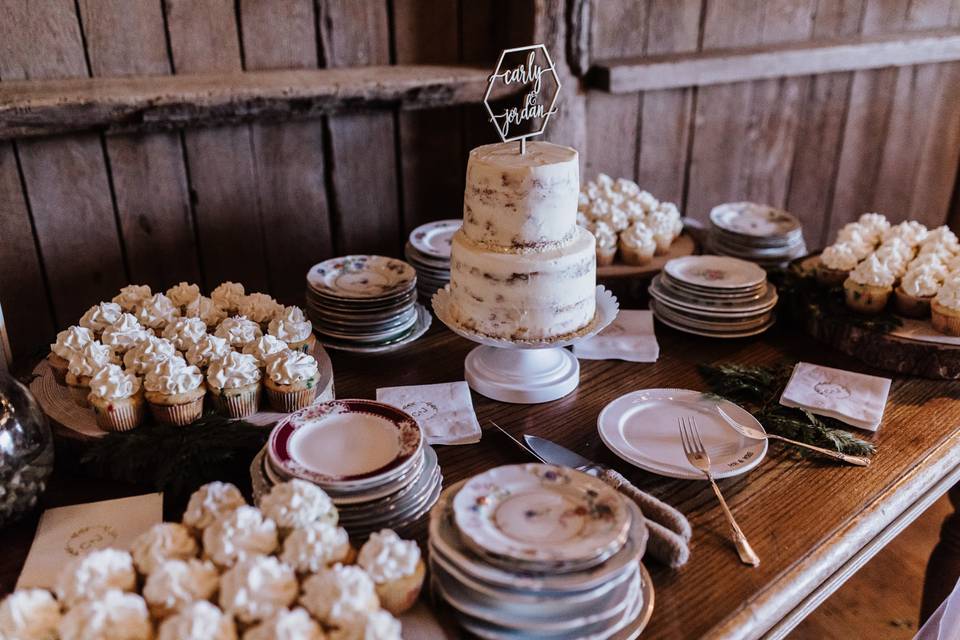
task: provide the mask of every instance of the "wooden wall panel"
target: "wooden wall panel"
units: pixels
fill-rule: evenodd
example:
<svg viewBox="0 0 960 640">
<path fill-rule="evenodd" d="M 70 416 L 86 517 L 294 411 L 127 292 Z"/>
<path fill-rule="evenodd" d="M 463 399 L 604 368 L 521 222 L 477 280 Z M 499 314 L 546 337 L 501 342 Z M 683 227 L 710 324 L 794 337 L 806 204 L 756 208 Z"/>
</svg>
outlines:
<svg viewBox="0 0 960 640">
<path fill-rule="evenodd" d="M 333 255 L 329 211 L 326 193 L 324 149 L 324 125 L 320 120 L 282 124 L 251 124 L 252 146 L 269 272 L 270 290 L 280 299 L 293 303 L 302 299 L 304 288 L 304 276 L 311 265 Z M 317 67 L 318 60 L 313 0 L 240 0 L 240 13 L 245 70 Z"/>
<path fill-rule="evenodd" d="M 177 132 L 134 136 L 108 136 L 105 141 L 116 198 L 117 210 L 131 281 L 148 284 L 155 289 L 164 289 L 181 280 L 200 282 L 200 273 L 181 137 Z M 92 75 L 103 77 L 138 75 L 168 75 L 171 71 L 161 4 L 155 0 L 82 0 L 78 3 Z"/>
</svg>

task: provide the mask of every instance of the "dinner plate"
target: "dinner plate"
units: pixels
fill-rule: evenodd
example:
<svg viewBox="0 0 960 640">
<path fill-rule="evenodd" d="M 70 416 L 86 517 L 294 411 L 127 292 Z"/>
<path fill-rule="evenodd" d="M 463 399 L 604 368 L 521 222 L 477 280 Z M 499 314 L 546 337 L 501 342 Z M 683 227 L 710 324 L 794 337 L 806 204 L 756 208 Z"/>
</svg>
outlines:
<svg viewBox="0 0 960 640">
<path fill-rule="evenodd" d="M 395 351 L 403 348 L 423 336 L 431 326 L 433 317 L 426 307 L 420 304 L 415 305 L 417 313 L 416 322 L 408 331 L 390 339 L 370 344 L 359 344 L 352 341 L 330 338 L 318 333 L 318 339 L 322 346 L 330 349 L 366 355 L 380 354 Z"/>
<path fill-rule="evenodd" d="M 678 322 L 665 317 L 659 312 L 657 303 L 651 300 L 649 304 L 654 316 L 658 321 L 671 328 L 695 335 L 714 338 L 736 339 L 754 336 L 764 333 L 775 324 L 776 318 L 775 314 L 771 314 L 769 322 L 758 327 L 744 330 L 736 329 L 723 331 L 698 328 L 689 324 Z"/>
<path fill-rule="evenodd" d="M 601 560 L 623 546 L 629 531 L 631 515 L 621 494 L 601 480 L 572 469 L 536 463 L 500 466 L 471 478 L 453 500 L 455 521 L 464 541 L 476 550 L 496 558 L 553 567 Z"/>
<path fill-rule="evenodd" d="M 705 476 L 690 464 L 683 451 L 678 425 L 680 418 L 695 418 L 701 439 L 711 461 L 711 473 L 718 479 L 742 474 L 754 468 L 764 457 L 767 450 L 767 441 L 750 439 L 741 435 L 726 423 L 716 410 L 718 406 L 736 421 L 762 431 L 763 427 L 748 411 L 733 403 L 698 391 L 679 389 L 646 389 L 625 394 L 605 406 L 598 418 L 598 431 L 601 439 L 608 448 L 621 458 L 642 469 L 661 475 L 681 479 L 702 480 Z"/>
<path fill-rule="evenodd" d="M 449 219 L 436 221 L 424 224 L 414 229 L 409 236 L 409 241 L 412 247 L 423 255 L 449 261 L 451 253 L 452 237 L 462 227 L 462 218 L 460 219 Z"/>
<path fill-rule="evenodd" d="M 765 205 L 749 202 L 736 202 L 718 205 L 713 208 L 709 215 L 710 222 L 717 227 L 725 231 L 742 236 L 761 238 L 784 236 L 799 233 L 801 228 L 799 220 L 788 212 Z"/>
<path fill-rule="evenodd" d="M 311 288 L 328 296 L 343 299 L 375 299 L 401 293 L 413 287 L 416 280 L 416 271 L 411 265 L 397 259 L 374 255 L 350 255 L 331 259 L 317 264 L 308 271 L 307 280 Z"/>
<path fill-rule="evenodd" d="M 423 442 L 421 431 L 415 419 L 408 414 L 392 406 L 368 400 L 354 399 L 350 400 L 336 400 L 314 405 L 293 413 L 278 423 L 271 433 L 268 442 L 268 454 L 271 464 L 288 476 L 302 478 L 324 486 L 339 487 L 360 485 L 368 481 L 372 483 L 385 474 L 398 471 L 415 463 Z"/>
<path fill-rule="evenodd" d="M 760 286 L 766 281 L 766 272 L 758 266 L 750 262 L 726 256 L 694 255 L 674 259 L 667 262 L 663 270 L 672 279 L 692 286 L 710 289 L 747 289 Z"/>
<path fill-rule="evenodd" d="M 665 304 L 694 312 L 704 312 L 714 315 L 736 316 L 756 314 L 771 310 L 775 307 L 778 301 L 778 294 L 776 289 L 773 285 L 769 285 L 763 295 L 757 299 L 741 303 L 721 302 L 679 295 L 671 289 L 664 287 L 658 275 L 654 277 L 648 289 L 649 293 L 655 300 L 664 302 Z"/>
<path fill-rule="evenodd" d="M 702 313 L 696 313 L 672 307 L 665 303 L 656 301 L 656 310 L 659 315 L 680 324 L 691 327 L 722 332 L 730 332 L 745 331 L 764 326 L 770 322 L 771 314 L 770 310 L 757 314 L 753 313 L 747 316 L 713 316 Z"/>
<path fill-rule="evenodd" d="M 442 490 L 442 475 L 441 475 L 426 498 L 417 508 L 409 513 L 375 524 L 360 527 L 346 526 L 352 535 L 358 537 L 365 537 L 384 528 L 390 528 L 399 533 L 404 530 L 411 529 L 422 524 L 422 521 L 436 502 Z"/>
</svg>

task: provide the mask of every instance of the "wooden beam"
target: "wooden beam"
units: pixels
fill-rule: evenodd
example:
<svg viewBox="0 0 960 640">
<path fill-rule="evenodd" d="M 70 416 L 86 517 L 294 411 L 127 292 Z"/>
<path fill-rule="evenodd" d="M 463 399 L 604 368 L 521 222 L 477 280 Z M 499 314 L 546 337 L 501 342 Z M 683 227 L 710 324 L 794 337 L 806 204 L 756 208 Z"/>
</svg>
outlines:
<svg viewBox="0 0 960 640">
<path fill-rule="evenodd" d="M 188 127 L 311 118 L 340 111 L 392 107 L 415 109 L 479 102 L 486 88 L 490 69 L 455 66 L 425 65 L 346 67 L 342 68 L 189 74 L 182 75 L 13 81 L 0 84 L 0 140 L 94 130 L 116 133 L 168 130 Z"/>
<path fill-rule="evenodd" d="M 858 37 L 814 43 L 795 43 L 710 51 L 706 53 L 686 53 L 638 58 L 597 61 L 589 73 L 590 86 L 614 93 L 624 93 L 722 84 L 756 80 L 943 62 L 960 60 L 960 32 L 952 29 L 866 37 Z"/>
</svg>

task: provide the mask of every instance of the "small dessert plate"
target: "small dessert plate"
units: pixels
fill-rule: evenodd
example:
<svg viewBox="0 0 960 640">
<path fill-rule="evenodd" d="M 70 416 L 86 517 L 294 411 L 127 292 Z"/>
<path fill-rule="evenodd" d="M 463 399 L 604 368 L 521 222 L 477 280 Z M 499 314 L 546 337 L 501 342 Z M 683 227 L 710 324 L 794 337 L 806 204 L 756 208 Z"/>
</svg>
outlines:
<svg viewBox="0 0 960 640">
<path fill-rule="evenodd" d="M 801 226 L 799 220 L 788 212 L 765 205 L 749 202 L 737 202 L 718 205 L 712 209 L 709 216 L 712 223 L 720 229 L 735 234 L 761 238 L 785 236 L 792 233 L 798 233 Z"/>
<path fill-rule="evenodd" d="M 619 493 L 598 479 L 568 468 L 533 463 L 497 467 L 470 479 L 453 500 L 454 519 L 465 541 L 478 552 L 526 564 L 546 565 L 554 569 L 603 560 L 620 549 L 626 541 L 631 522 L 631 514 Z"/>
<path fill-rule="evenodd" d="M 735 258 L 723 256 L 701 255 L 699 256 L 687 256 L 669 261 L 664 268 L 665 273 L 672 279 L 689 285 L 711 289 L 744 289 L 761 286 L 767 276 L 766 272 L 756 264 Z"/>
<path fill-rule="evenodd" d="M 416 272 L 412 266 L 400 260 L 376 255 L 351 255 L 331 259 L 315 265 L 309 270 L 307 277 L 308 285 L 318 292 L 342 299 L 367 299 L 382 298 L 401 293 L 415 285 Z"/>
<path fill-rule="evenodd" d="M 413 230 L 408 238 L 412 247 L 424 255 L 449 261 L 451 253 L 452 236 L 462 227 L 462 219 L 447 219 L 428 223 L 420 226 Z"/>
</svg>

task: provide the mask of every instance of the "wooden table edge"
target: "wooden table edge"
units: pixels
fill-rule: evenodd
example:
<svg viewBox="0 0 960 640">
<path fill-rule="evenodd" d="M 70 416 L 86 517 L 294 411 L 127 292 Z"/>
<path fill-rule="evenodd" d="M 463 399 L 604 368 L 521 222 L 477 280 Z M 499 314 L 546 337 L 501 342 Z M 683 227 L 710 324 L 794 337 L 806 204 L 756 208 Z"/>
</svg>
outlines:
<svg viewBox="0 0 960 640">
<path fill-rule="evenodd" d="M 802 558 L 773 582 L 774 586 L 734 612 L 710 630 L 704 637 L 713 640 L 770 640 L 783 638 L 824 600 L 841 586 L 846 580 L 960 479 L 960 426 L 956 426 L 953 434 L 945 439 L 910 471 L 880 493 L 861 512 L 823 541 L 809 554 Z"/>
</svg>

